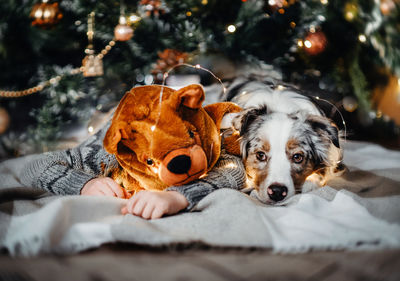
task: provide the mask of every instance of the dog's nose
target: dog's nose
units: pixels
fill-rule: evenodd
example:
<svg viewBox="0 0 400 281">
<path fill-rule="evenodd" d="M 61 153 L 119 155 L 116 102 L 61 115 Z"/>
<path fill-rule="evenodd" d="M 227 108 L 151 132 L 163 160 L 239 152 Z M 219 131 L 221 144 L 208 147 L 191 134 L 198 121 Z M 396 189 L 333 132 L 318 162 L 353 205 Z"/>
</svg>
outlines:
<svg viewBox="0 0 400 281">
<path fill-rule="evenodd" d="M 267 190 L 268 196 L 269 196 L 271 200 L 276 201 L 274 202 L 282 201 L 287 195 L 288 190 L 286 186 L 275 184 L 271 185 L 270 185 Z"/>
<path fill-rule="evenodd" d="M 170 160 L 170 161 L 167 165 L 167 169 L 171 172 L 177 174 L 183 174 L 187 173 L 190 169 L 191 165 L 191 159 L 189 156 L 185 155 L 179 155 Z"/>
</svg>

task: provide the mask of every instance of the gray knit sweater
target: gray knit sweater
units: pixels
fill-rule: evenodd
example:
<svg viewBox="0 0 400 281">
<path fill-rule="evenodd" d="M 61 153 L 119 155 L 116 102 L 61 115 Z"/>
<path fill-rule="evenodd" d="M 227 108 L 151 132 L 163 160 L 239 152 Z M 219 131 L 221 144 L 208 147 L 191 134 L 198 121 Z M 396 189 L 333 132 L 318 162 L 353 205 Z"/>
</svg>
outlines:
<svg viewBox="0 0 400 281">
<path fill-rule="evenodd" d="M 60 195 L 68 195 L 79 194 L 83 186 L 90 180 L 100 176 L 104 176 L 102 171 L 106 171 L 119 166 L 115 156 L 106 152 L 103 147 L 103 140 L 106 132 L 110 124 L 110 122 L 97 133 L 75 148 L 62 151 L 49 152 L 42 154 L 40 158 L 31 162 L 27 163 L 23 169 L 21 180 L 25 186 L 39 188 Z M 204 177 L 186 185 L 169 187 L 167 190 L 177 191 L 184 195 L 189 203 L 188 210 L 195 206 L 204 197 L 214 191 L 221 188 L 226 188 L 241 189 L 245 187 L 246 175 L 241 159 L 235 156 L 226 153 L 222 153 L 219 160 L 211 171 Z"/>
</svg>

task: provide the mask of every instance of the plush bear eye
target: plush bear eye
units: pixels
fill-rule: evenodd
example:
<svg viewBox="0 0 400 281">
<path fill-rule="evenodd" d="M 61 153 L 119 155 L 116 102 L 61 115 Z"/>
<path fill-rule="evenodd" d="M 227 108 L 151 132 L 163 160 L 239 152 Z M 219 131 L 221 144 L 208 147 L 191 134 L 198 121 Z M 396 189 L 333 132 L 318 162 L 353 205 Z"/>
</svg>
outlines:
<svg viewBox="0 0 400 281">
<path fill-rule="evenodd" d="M 263 151 L 260 151 L 256 152 L 256 158 L 260 161 L 265 161 L 267 160 L 267 156 Z"/>
<path fill-rule="evenodd" d="M 193 131 L 191 130 L 188 131 L 190 138 L 194 138 L 195 135 Z"/>
<path fill-rule="evenodd" d="M 150 166 L 154 164 L 154 161 L 150 158 L 149 157 L 146 161 L 147 165 L 151 165 Z"/>
<path fill-rule="evenodd" d="M 302 154 L 301 153 L 297 153 L 293 155 L 292 158 L 293 161 L 298 164 L 302 162 L 304 158 Z"/>
</svg>

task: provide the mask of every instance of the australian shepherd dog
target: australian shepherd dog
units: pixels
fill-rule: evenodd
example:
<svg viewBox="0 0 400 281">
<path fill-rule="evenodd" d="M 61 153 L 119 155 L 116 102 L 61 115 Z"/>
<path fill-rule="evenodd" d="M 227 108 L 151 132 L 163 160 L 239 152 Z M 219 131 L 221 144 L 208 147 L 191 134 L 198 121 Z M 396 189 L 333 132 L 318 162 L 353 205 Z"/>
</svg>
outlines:
<svg viewBox="0 0 400 281">
<path fill-rule="evenodd" d="M 228 116 L 229 122 L 240 134 L 240 146 L 241 152 L 248 176 L 248 181 L 252 190 L 251 195 L 257 198 L 263 203 L 272 204 L 283 203 L 294 194 L 309 191 L 324 185 L 329 178 L 343 172 L 341 141 L 338 127 L 328 118 L 322 112 L 311 97 L 303 95 L 295 88 L 272 83 L 252 82 L 246 81 L 229 87 L 224 99 L 234 101 L 243 108 L 242 112 Z"/>
</svg>

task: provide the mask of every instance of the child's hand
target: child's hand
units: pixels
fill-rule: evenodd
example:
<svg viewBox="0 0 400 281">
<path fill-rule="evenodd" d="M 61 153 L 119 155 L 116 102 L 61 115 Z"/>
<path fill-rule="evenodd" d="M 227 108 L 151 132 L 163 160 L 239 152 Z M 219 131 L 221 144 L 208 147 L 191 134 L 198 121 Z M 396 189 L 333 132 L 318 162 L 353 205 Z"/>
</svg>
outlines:
<svg viewBox="0 0 400 281">
<path fill-rule="evenodd" d="M 84 186 L 81 191 L 81 195 L 99 195 L 116 197 L 121 198 L 130 198 L 131 195 L 123 188 L 116 182 L 112 179 L 108 177 L 98 177 L 100 178 L 95 178 L 87 182 Z"/>
<path fill-rule="evenodd" d="M 183 195 L 178 192 L 174 191 L 140 191 L 129 199 L 126 206 L 122 208 L 121 213 L 125 214 L 129 213 L 147 219 L 155 219 L 160 218 L 164 215 L 168 214 L 169 215 L 175 214 L 182 210 L 188 206 L 188 201 Z"/>
</svg>

